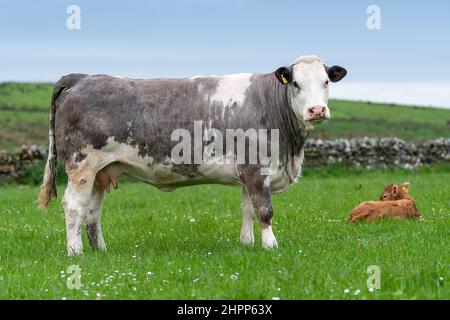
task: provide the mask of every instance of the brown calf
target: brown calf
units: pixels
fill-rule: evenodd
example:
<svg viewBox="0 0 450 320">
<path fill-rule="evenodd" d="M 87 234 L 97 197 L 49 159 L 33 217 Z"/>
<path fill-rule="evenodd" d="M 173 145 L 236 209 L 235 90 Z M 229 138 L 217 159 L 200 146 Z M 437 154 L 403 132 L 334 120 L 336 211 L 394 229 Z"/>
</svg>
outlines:
<svg viewBox="0 0 450 320">
<path fill-rule="evenodd" d="M 370 221 L 378 220 L 387 217 L 398 219 L 416 219 L 421 217 L 413 199 L 408 193 L 410 185 L 409 183 L 403 183 L 402 185 L 390 184 L 386 186 L 378 201 L 367 201 L 362 203 L 356 207 L 350 212 L 349 223 L 352 223 L 363 220 Z"/>
</svg>

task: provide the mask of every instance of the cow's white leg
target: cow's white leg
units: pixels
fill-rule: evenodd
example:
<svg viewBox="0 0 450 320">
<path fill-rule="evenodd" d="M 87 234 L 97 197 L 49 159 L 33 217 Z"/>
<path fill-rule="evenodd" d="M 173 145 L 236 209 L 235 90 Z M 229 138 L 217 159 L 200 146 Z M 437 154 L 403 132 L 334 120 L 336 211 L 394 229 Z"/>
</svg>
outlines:
<svg viewBox="0 0 450 320">
<path fill-rule="evenodd" d="M 90 198 L 90 190 L 80 190 L 69 181 L 67 188 L 63 197 L 63 203 L 65 215 L 67 238 L 67 248 L 69 256 L 74 255 L 82 254 L 83 246 L 81 236 L 81 230 L 84 218 L 86 213 Z"/>
<path fill-rule="evenodd" d="M 261 228 L 262 246 L 267 249 L 277 247 L 277 242 L 272 230 L 272 224 L 273 210 L 271 196 L 271 189 L 270 180 L 268 180 L 266 175 L 260 175 L 260 168 L 256 166 L 242 166 L 241 168 L 240 177 L 244 184 L 246 191 L 253 206 L 254 212 L 260 223 Z"/>
<path fill-rule="evenodd" d="M 65 213 L 66 228 L 67 236 L 67 248 L 69 256 L 82 254 L 83 248 L 81 233 L 82 225 L 89 209 L 96 172 L 91 169 L 87 168 L 87 162 L 76 164 L 75 168 L 65 169 L 68 174 L 69 181 L 62 200 Z"/>
<path fill-rule="evenodd" d="M 95 187 L 92 190 L 91 198 L 85 218 L 86 226 L 86 231 L 90 246 L 95 249 L 106 250 L 106 246 L 103 237 L 101 227 L 102 201 L 103 202 L 105 190 L 102 188 L 99 189 Z"/>
<path fill-rule="evenodd" d="M 242 200 L 241 205 L 243 217 L 240 238 L 240 242 L 245 245 L 252 244 L 254 243 L 253 223 L 254 219 L 254 210 L 253 205 L 249 196 L 245 188 L 242 188 Z"/>
<path fill-rule="evenodd" d="M 262 226 L 262 230 L 261 228 L 262 234 L 262 246 L 267 249 L 269 249 L 274 248 L 278 246 L 277 241 L 273 233 L 271 224 L 270 224 L 266 226 Z"/>
</svg>

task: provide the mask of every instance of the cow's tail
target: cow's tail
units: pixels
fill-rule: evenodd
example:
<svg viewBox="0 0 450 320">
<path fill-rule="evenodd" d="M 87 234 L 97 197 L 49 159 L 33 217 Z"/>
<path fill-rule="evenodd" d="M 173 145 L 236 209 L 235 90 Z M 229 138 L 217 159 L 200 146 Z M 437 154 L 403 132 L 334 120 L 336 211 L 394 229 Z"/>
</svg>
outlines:
<svg viewBox="0 0 450 320">
<path fill-rule="evenodd" d="M 73 86 L 80 78 L 86 76 L 81 74 L 71 74 L 61 78 L 56 84 L 54 88 L 51 100 L 51 104 L 49 120 L 49 143 L 48 156 L 46 164 L 42 183 L 40 187 L 39 195 L 37 201 L 38 206 L 42 208 L 47 208 L 51 201 L 57 197 L 56 178 L 57 151 L 56 148 L 55 123 L 56 105 L 56 101 L 63 91 Z"/>
</svg>

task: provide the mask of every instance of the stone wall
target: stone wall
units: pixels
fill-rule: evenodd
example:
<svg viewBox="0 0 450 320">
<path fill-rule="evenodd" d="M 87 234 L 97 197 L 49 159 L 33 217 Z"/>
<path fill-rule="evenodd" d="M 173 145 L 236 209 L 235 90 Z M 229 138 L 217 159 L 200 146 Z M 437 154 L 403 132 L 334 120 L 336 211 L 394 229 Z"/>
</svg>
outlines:
<svg viewBox="0 0 450 320">
<path fill-rule="evenodd" d="M 446 139 L 442 138 L 415 144 L 406 142 L 397 138 L 357 138 L 349 140 L 341 139 L 332 141 L 318 140 L 308 140 L 306 145 L 305 154 L 305 164 L 309 166 L 318 166 L 339 163 L 348 166 L 352 166 L 370 168 L 374 167 L 381 168 L 385 168 L 393 166 L 400 166 L 411 169 L 415 168 L 424 164 L 429 164 L 446 162 L 450 163 L 450 139 Z"/>
<path fill-rule="evenodd" d="M 413 169 L 424 164 L 442 163 L 443 162 L 450 163 L 450 139 L 442 138 L 435 140 L 414 144 L 395 138 L 358 138 L 349 140 L 343 139 L 331 141 L 309 139 L 306 145 L 305 154 L 305 166 L 316 167 L 331 164 L 341 164 L 347 166 L 352 166 L 370 168 L 384 168 L 392 166 L 401 166 L 409 169 Z M 47 148 L 36 146 L 26 147 L 24 146 L 11 153 L 4 151 L 0 152 L 0 181 L 14 180 L 20 182 L 24 181 L 27 167 L 34 166 L 43 166 L 47 156 Z"/>
</svg>

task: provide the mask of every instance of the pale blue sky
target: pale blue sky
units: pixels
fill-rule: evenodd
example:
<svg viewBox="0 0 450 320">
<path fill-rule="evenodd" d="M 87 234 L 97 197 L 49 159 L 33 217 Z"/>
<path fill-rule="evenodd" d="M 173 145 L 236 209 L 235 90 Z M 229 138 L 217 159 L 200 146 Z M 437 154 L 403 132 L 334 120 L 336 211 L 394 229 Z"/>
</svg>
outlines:
<svg viewBox="0 0 450 320">
<path fill-rule="evenodd" d="M 348 81 L 450 81 L 450 1 L 338 1 L 324 0 L 320 1 L 210 0 L 172 1 L 126 1 L 42 0 L 38 1 L 0 0 L 0 80 L 39 81 L 54 81 L 64 74 L 74 72 L 111 74 L 137 78 L 172 77 L 243 72 L 269 72 L 282 65 L 290 63 L 296 56 L 304 54 L 318 54 L 329 64 L 339 64 L 349 69 Z M 67 8 L 71 3 L 81 7 L 81 30 L 70 31 L 66 28 Z M 381 30 L 373 31 L 366 29 L 367 7 L 376 3 L 381 9 Z"/>
</svg>

